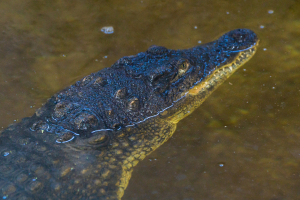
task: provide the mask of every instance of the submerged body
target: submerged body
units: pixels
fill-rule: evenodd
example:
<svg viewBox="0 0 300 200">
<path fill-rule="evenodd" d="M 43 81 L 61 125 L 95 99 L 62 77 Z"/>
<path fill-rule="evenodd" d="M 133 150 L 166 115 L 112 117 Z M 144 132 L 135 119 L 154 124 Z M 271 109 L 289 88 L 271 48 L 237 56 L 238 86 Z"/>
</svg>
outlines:
<svg viewBox="0 0 300 200">
<path fill-rule="evenodd" d="M 250 59 L 254 55 L 258 42 L 257 36 L 252 31 L 245 29 L 237 29 L 225 34 L 215 41 L 186 50 L 169 50 L 164 47 L 152 46 L 145 52 L 132 56 L 122 58 L 110 67 L 88 76 L 53 96 L 43 107 L 36 111 L 35 115 L 9 127 L 0 134 L 0 196 L 4 199 L 121 199 L 128 184 L 134 166 L 170 138 L 174 132 L 178 121 L 188 115 L 194 110 L 222 83 L 240 66 Z"/>
</svg>

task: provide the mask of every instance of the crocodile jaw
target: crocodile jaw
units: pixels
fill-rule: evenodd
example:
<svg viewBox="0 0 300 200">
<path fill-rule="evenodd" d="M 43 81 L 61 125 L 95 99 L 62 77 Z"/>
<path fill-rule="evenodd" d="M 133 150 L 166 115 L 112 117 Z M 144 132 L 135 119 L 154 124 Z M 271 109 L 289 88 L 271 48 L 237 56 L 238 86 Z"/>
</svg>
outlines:
<svg viewBox="0 0 300 200">
<path fill-rule="evenodd" d="M 182 119 L 190 114 L 203 103 L 208 96 L 215 90 L 236 71 L 240 67 L 252 58 L 256 52 L 259 41 L 252 46 L 252 47 L 238 53 L 235 59 L 231 62 L 217 69 L 211 73 L 203 80 L 196 84 L 191 89 L 184 93 L 180 99 L 171 107 L 167 110 L 164 111 L 166 119 L 167 117 L 169 121 L 176 124 Z"/>
</svg>

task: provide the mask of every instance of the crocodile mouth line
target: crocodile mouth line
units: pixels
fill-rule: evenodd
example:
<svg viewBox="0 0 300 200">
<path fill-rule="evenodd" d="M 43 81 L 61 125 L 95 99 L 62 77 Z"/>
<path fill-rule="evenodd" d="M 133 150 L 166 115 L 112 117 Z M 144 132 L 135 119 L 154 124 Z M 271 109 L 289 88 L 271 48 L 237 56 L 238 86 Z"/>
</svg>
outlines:
<svg viewBox="0 0 300 200">
<path fill-rule="evenodd" d="M 256 52 L 256 51 L 259 41 L 256 43 L 251 47 L 245 50 L 240 51 L 234 60 L 230 63 L 225 65 L 218 69 L 214 71 L 208 76 L 203 80 L 197 84 L 192 88 L 188 91 L 188 94 L 193 95 L 197 95 L 203 92 L 209 91 L 213 91 L 215 89 L 220 85 L 231 75 L 241 66 L 244 64 L 253 57 Z"/>
</svg>

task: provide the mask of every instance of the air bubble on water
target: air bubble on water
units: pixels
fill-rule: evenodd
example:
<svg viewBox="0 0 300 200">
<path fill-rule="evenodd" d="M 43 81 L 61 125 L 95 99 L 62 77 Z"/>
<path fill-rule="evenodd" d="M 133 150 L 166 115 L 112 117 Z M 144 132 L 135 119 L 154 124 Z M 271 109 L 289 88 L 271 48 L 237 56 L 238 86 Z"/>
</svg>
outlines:
<svg viewBox="0 0 300 200">
<path fill-rule="evenodd" d="M 220 166 L 218 167 L 224 167 L 224 165 L 226 164 L 222 163 L 217 164 Z"/>
<path fill-rule="evenodd" d="M 260 25 L 260 27 L 262 30 L 265 26 L 264 25 Z"/>
<path fill-rule="evenodd" d="M 194 29 L 197 29 L 199 27 L 195 26 L 194 25 Z"/>
<path fill-rule="evenodd" d="M 273 10 L 269 10 L 268 12 L 269 14 L 273 14 L 275 12 Z"/>
<path fill-rule="evenodd" d="M 226 14 L 229 14 L 229 12 L 226 12 Z"/>
<path fill-rule="evenodd" d="M 264 51 L 268 50 L 266 49 L 268 48 L 263 48 Z"/>
<path fill-rule="evenodd" d="M 274 87 L 272 87 L 272 89 L 277 89 Z"/>
<path fill-rule="evenodd" d="M 198 42 L 199 44 L 203 42 L 201 41 L 200 39 Z"/>
<path fill-rule="evenodd" d="M 101 28 L 101 32 L 105 33 L 106 34 L 110 34 L 114 33 L 114 28 L 111 26 L 106 26 Z"/>
</svg>

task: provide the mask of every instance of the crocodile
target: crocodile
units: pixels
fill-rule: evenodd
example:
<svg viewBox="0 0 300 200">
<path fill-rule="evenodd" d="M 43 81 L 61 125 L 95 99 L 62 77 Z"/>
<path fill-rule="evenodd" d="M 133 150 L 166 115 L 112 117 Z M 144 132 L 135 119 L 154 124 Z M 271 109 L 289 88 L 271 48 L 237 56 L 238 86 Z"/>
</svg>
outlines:
<svg viewBox="0 0 300 200">
<path fill-rule="evenodd" d="M 237 29 L 226 33 L 215 41 L 188 49 L 180 50 L 173 50 L 160 46 L 152 46 L 145 51 L 134 56 L 123 57 L 110 67 L 101 70 L 85 77 L 81 80 L 57 93 L 52 97 L 30 117 L 24 118 L 18 123 L 11 125 L 0 133 L 0 197 L 4 199 L 17 199 L 21 200 L 38 199 L 108 199 L 112 200 L 121 199 L 128 184 L 134 167 L 148 155 L 169 139 L 175 131 L 177 123 L 192 112 L 221 84 L 235 71 L 255 54 L 259 41 L 257 35 L 249 29 Z"/>
</svg>

